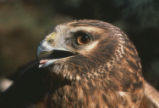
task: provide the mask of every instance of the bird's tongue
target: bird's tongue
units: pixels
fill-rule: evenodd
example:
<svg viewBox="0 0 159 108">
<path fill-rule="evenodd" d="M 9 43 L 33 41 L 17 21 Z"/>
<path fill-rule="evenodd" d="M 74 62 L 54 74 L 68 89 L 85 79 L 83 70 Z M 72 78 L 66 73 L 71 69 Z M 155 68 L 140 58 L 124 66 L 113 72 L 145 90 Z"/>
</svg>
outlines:
<svg viewBox="0 0 159 108">
<path fill-rule="evenodd" d="M 45 64 L 49 61 L 46 59 L 44 60 L 40 60 L 40 64 Z"/>
<path fill-rule="evenodd" d="M 55 59 L 52 60 L 48 59 L 42 59 L 44 60 L 40 60 L 39 63 L 39 69 L 41 67 L 45 67 L 51 64 L 55 61 L 57 60 Z"/>
</svg>

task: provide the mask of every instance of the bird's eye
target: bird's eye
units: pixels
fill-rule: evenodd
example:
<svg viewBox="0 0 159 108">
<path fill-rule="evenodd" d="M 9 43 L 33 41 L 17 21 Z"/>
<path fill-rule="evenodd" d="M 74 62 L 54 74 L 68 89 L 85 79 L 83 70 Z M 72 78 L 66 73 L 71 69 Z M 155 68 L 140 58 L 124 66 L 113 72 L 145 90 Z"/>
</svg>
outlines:
<svg viewBox="0 0 159 108">
<path fill-rule="evenodd" d="M 79 33 L 76 37 L 76 42 L 78 45 L 82 45 L 87 44 L 91 41 L 91 39 L 89 35 L 84 33 Z"/>
</svg>

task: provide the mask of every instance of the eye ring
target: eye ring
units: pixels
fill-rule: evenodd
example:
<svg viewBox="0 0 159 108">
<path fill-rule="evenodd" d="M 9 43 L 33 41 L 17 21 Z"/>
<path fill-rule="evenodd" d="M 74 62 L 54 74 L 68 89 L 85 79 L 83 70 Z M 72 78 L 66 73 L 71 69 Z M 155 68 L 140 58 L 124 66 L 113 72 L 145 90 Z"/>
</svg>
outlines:
<svg viewBox="0 0 159 108">
<path fill-rule="evenodd" d="M 83 45 L 88 44 L 91 40 L 91 39 L 90 35 L 87 34 L 82 32 L 78 32 L 80 33 L 77 33 L 76 38 L 76 43 L 79 45 Z"/>
</svg>

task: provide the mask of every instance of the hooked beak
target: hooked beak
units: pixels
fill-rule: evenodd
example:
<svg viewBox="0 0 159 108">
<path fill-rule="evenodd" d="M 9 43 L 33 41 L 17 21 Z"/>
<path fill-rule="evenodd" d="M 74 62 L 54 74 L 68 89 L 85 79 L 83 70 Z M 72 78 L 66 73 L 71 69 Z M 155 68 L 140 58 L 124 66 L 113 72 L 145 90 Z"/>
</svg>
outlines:
<svg viewBox="0 0 159 108">
<path fill-rule="evenodd" d="M 48 42 L 47 35 L 46 39 L 43 40 L 38 47 L 37 52 L 37 58 L 40 60 L 39 67 L 40 68 L 48 66 L 52 64 L 56 61 L 60 59 L 75 55 L 77 53 L 75 53 L 63 48 L 56 48 Z"/>
<path fill-rule="evenodd" d="M 61 49 L 54 49 L 53 47 L 53 49 L 49 51 L 48 49 L 48 51 L 44 50 L 38 51 L 39 53 L 38 52 L 37 56 L 40 61 L 39 68 L 49 66 L 49 65 L 54 63 L 56 61 L 60 59 L 72 56 L 76 54 L 76 53 L 71 52 L 67 50 Z"/>
</svg>

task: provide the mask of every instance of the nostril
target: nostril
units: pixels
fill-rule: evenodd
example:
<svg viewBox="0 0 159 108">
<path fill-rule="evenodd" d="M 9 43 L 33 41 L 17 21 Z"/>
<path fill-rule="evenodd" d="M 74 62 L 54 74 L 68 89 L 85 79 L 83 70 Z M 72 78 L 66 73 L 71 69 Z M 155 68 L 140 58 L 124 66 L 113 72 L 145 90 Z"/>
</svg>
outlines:
<svg viewBox="0 0 159 108">
<path fill-rule="evenodd" d="M 52 39 L 51 39 L 47 41 L 49 42 L 47 43 L 51 44 L 55 41 Z"/>
</svg>

